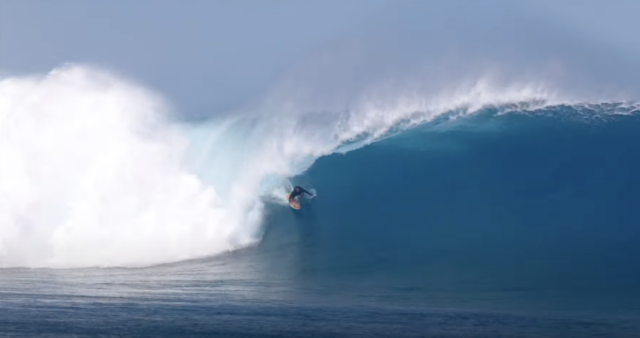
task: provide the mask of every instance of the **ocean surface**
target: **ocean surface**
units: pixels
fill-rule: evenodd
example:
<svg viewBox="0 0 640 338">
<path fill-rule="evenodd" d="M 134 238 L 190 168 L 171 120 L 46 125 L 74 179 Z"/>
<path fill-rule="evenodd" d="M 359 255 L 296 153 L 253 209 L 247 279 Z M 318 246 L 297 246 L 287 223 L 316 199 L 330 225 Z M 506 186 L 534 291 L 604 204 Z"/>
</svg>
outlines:
<svg viewBox="0 0 640 338">
<path fill-rule="evenodd" d="M 338 124 L 326 124 L 325 115 L 306 115 L 270 140 L 271 120 L 257 119 L 196 122 L 171 129 L 146 115 L 136 120 L 125 114 L 112 118 L 114 111 L 144 110 L 153 104 L 128 104 L 126 98 L 85 120 L 81 114 L 71 116 L 79 126 L 59 121 L 79 103 L 79 93 L 56 92 L 58 111 L 28 119 L 28 113 L 41 109 L 20 106 L 22 119 L 3 111 L 0 127 L 5 137 L 0 152 L 3 192 L 0 201 L 0 337 L 580 337 L 640 337 L 640 216 L 638 206 L 640 186 L 640 109 L 626 101 L 556 104 L 485 102 L 476 109 L 410 111 L 377 129 L 371 119 L 353 135 L 354 115 Z M 70 84 L 53 76 L 25 89 L 31 92 L 50 81 L 111 100 L 122 92 L 104 94 L 104 88 L 86 86 L 86 74 Z M 295 184 L 317 193 L 317 197 L 303 199 L 299 212 L 287 206 L 283 196 Z M 51 141 L 28 146 L 24 140 L 35 133 Z M 336 137 L 328 137 L 326 125 L 337 126 Z M 189 157 L 187 169 L 176 164 Z M 77 78 L 74 70 L 59 76 Z"/>
</svg>

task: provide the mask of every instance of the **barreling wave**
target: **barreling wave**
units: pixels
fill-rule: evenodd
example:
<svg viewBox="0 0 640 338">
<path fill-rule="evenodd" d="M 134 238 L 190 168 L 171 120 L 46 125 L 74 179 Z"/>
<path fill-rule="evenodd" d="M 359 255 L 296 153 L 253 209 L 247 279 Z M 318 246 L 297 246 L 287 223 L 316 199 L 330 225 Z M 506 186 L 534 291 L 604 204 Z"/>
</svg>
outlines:
<svg viewBox="0 0 640 338">
<path fill-rule="evenodd" d="M 356 149 L 388 136 L 437 119 L 455 119 L 491 106 L 507 111 L 532 111 L 545 106 L 562 104 L 579 105 L 586 110 L 594 103 L 615 112 L 633 112 L 635 106 L 594 102 L 583 105 L 579 100 L 568 100 L 540 85 L 496 85 L 484 79 L 437 92 L 402 95 L 382 101 L 363 96 L 344 111 L 309 111 L 301 107 L 270 102 L 251 112 L 217 117 L 205 122 L 176 121 L 167 118 L 170 110 L 160 97 L 136 84 L 100 70 L 82 66 L 66 66 L 43 76 L 3 78 L 0 85 L 0 267 L 48 267 L 145 266 L 212 255 L 254 244 L 260 240 L 265 199 L 285 203 L 284 192 L 291 186 L 287 178 L 305 172 L 320 156 Z"/>
</svg>

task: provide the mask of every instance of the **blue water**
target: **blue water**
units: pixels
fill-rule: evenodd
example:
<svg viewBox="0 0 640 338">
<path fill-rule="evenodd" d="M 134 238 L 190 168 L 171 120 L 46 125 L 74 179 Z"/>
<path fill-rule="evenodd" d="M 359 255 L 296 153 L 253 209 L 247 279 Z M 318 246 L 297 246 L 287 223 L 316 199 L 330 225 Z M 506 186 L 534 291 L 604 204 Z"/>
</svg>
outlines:
<svg viewBox="0 0 640 338">
<path fill-rule="evenodd" d="M 500 113 L 492 108 L 464 118 L 434 121 L 345 154 L 335 154 L 318 159 L 305 173 L 291 178 L 293 183 L 316 189 L 318 197 L 304 201 L 300 212 L 268 201 L 262 239 L 257 245 L 212 257 L 144 268 L 74 269 L 0 269 L 0 336 L 17 337 L 515 337 L 640 337 L 640 216 L 637 212 L 640 165 L 640 118 L 634 109 L 615 105 L 586 107 L 557 106 L 536 111 Z"/>
</svg>

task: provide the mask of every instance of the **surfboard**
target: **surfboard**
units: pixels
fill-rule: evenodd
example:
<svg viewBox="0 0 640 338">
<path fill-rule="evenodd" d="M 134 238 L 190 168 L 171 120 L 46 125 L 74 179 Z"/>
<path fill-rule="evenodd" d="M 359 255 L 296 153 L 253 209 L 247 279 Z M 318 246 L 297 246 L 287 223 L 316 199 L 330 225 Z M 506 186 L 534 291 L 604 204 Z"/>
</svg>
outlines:
<svg viewBox="0 0 640 338">
<path fill-rule="evenodd" d="M 292 208 L 298 210 L 301 208 L 300 204 L 298 200 L 295 199 L 291 201 L 290 200 L 289 204 L 291 207 Z M 287 200 L 289 199 L 290 193 L 288 193 L 287 196 Z"/>
</svg>

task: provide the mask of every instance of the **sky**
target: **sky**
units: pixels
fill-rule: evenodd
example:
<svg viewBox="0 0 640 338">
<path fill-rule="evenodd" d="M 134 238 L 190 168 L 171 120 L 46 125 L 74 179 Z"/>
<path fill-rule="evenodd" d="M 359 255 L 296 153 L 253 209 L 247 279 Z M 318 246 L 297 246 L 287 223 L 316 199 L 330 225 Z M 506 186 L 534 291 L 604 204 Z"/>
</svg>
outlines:
<svg viewBox="0 0 640 338">
<path fill-rule="evenodd" d="M 492 48 L 517 59 L 550 58 L 546 50 L 553 50 L 572 58 L 569 48 L 582 53 L 586 46 L 603 55 L 614 53 L 631 63 L 640 56 L 640 37 L 637 33 L 636 13 L 640 13 L 640 1 L 626 0 L 505 1 L 383 0 L 312 1 L 278 0 L 267 1 L 179 0 L 95 1 L 69 0 L 0 0 L 0 74 L 16 74 L 43 73 L 68 62 L 94 65 L 119 73 L 160 92 L 187 114 L 206 115 L 233 109 L 260 95 L 300 68 L 310 77 L 366 82 L 371 80 L 369 74 L 382 69 L 391 73 L 422 58 L 426 61 L 435 49 L 464 45 L 464 52 L 489 58 L 498 54 L 485 52 Z M 330 70 L 318 65 L 319 56 L 329 54 L 334 58 L 351 56 L 350 62 L 333 62 Z M 349 93 L 346 85 L 325 84 L 317 88 Z M 595 68 L 602 59 L 594 58 L 584 62 L 584 68 Z M 353 69 L 360 69 L 348 78 L 339 76 Z M 606 73 L 612 73 L 605 64 Z"/>
</svg>

